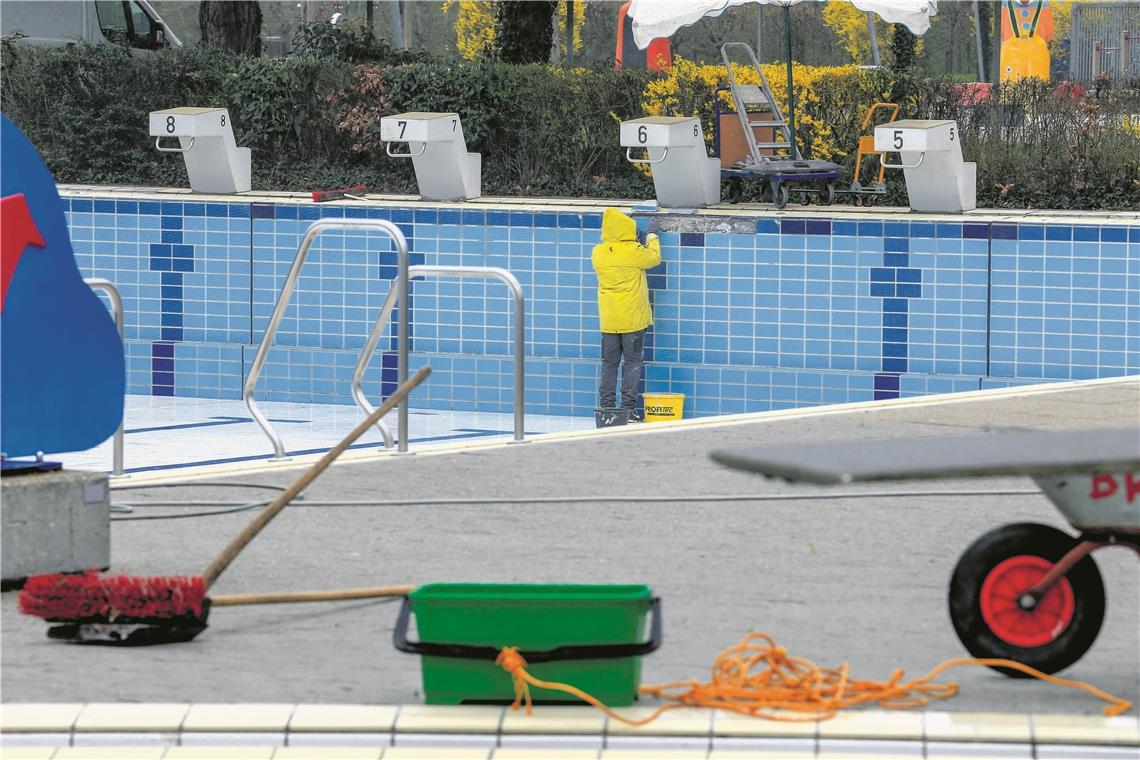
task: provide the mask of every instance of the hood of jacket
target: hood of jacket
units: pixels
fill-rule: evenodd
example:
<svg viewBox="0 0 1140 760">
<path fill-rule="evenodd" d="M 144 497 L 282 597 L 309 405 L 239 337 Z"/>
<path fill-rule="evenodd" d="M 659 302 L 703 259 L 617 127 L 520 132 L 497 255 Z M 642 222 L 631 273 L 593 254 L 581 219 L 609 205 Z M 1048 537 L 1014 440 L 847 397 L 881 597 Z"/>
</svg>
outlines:
<svg viewBox="0 0 1140 760">
<path fill-rule="evenodd" d="M 633 218 L 614 208 L 606 208 L 603 214 L 602 227 L 602 242 L 636 241 L 636 224 Z"/>
</svg>

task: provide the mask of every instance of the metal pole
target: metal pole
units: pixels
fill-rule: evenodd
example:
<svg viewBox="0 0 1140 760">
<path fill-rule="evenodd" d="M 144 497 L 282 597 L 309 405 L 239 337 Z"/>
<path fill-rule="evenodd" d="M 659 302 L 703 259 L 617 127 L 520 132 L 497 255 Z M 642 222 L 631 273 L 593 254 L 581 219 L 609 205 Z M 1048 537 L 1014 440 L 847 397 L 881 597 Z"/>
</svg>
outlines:
<svg viewBox="0 0 1140 760">
<path fill-rule="evenodd" d="M 867 11 L 866 16 L 870 38 L 873 61 L 875 66 L 881 66 L 881 57 L 877 37 L 877 30 L 874 21 L 874 14 Z"/>
<path fill-rule="evenodd" d="M 978 82 L 986 82 L 984 62 L 984 56 L 982 46 L 982 39 L 980 15 L 978 0 L 973 0 L 974 22 L 978 72 Z"/>
<path fill-rule="evenodd" d="M 113 317 L 121 342 L 125 340 L 125 326 L 123 301 L 117 289 L 112 282 L 103 278 L 87 278 L 83 281 L 94 290 L 101 290 L 107 295 L 111 303 Z M 124 477 L 124 423 L 121 417 L 120 425 L 114 434 L 113 443 L 113 465 L 111 477 L 115 478 Z"/>
<path fill-rule="evenodd" d="M 783 5 L 783 11 L 785 34 L 785 41 L 787 57 L 787 77 L 788 119 L 790 142 L 790 154 L 793 160 L 799 158 L 799 152 L 796 146 L 795 119 L 794 106 L 792 49 L 790 23 L 790 5 Z"/>
</svg>

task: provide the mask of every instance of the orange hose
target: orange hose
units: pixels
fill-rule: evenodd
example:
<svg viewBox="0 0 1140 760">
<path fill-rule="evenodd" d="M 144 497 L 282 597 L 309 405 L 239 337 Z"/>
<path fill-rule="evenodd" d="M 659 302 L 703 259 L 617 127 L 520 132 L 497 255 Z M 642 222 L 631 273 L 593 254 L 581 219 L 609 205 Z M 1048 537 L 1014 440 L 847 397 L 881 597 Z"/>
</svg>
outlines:
<svg viewBox="0 0 1140 760">
<path fill-rule="evenodd" d="M 945 670 L 968 665 L 1011 668 L 1056 685 L 1082 690 L 1108 702 L 1103 714 L 1110 716 L 1122 714 L 1132 706 L 1130 702 L 1107 693 L 1087 683 L 1055 677 L 1018 662 L 1002 659 L 956 658 L 943 661 L 926 675 L 903 682 L 903 670 L 895 670 L 888 682 L 851 679 L 847 663 L 833 669 L 821 669 L 809 660 L 792 657 L 764 633 L 751 633 L 738 644 L 723 650 L 714 662 L 710 682 L 688 681 L 642 686 L 638 692 L 669 701 L 644 718 L 633 719 L 622 716 L 593 697 L 571 685 L 539 680 L 526 671 L 526 662 L 515 647 L 504 647 L 495 662 L 511 674 L 515 691 L 514 710 L 524 704 L 528 714 L 532 711 L 530 686 L 564 692 L 585 701 L 616 720 L 629 725 L 647 725 L 666 711 L 682 707 L 702 707 L 725 710 L 772 720 L 791 721 L 810 721 L 830 719 L 840 710 L 874 702 L 885 709 L 908 709 L 927 706 L 930 699 L 946 699 L 958 694 L 957 682 L 931 683 Z"/>
</svg>

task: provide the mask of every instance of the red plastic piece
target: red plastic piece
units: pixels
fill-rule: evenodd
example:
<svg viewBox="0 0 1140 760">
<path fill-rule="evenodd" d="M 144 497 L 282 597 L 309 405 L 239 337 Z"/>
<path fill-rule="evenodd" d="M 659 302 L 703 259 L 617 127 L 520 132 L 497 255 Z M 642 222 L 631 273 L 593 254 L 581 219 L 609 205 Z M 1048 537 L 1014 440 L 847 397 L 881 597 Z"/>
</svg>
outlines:
<svg viewBox="0 0 1140 760">
<path fill-rule="evenodd" d="M 986 624 L 995 635 L 1012 645 L 1027 648 L 1044 646 L 1059 637 L 1072 621 L 1075 606 L 1072 586 L 1066 578 L 1062 577 L 1048 589 L 1032 610 L 1024 610 L 1017 601 L 1053 567 L 1053 563 L 1042 557 L 1031 555 L 1018 555 L 1004 560 L 993 568 L 984 580 L 980 595 L 981 614 Z"/>
</svg>

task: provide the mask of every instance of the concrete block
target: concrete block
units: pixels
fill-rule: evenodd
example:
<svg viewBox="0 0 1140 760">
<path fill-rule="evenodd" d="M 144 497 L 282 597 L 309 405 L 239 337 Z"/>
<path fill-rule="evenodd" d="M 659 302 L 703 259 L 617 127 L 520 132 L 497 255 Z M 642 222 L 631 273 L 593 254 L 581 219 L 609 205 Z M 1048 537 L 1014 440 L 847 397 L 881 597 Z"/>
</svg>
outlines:
<svg viewBox="0 0 1140 760">
<path fill-rule="evenodd" d="M 91 568 L 105 569 L 110 563 L 110 519 L 108 477 L 106 473 L 74 470 L 6 475 L 0 479 L 0 574 L 5 587 L 18 584 L 29 576 L 42 573 L 82 571 Z"/>
</svg>

